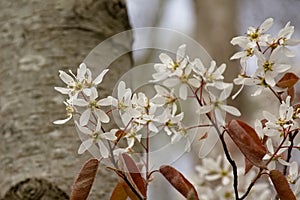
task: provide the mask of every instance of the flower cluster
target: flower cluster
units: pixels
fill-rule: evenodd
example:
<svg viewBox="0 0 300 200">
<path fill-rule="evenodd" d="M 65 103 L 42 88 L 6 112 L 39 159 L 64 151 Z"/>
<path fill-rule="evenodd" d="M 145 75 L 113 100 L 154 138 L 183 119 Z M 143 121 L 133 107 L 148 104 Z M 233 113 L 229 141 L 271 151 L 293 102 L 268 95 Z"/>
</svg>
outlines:
<svg viewBox="0 0 300 200">
<path fill-rule="evenodd" d="M 191 139 L 189 134 L 189 130 L 203 125 L 196 124 L 190 128 L 183 124 L 184 113 L 178 110 L 178 104 L 180 100 L 185 100 L 190 97 L 196 100 L 199 106 L 198 113 L 213 116 L 216 124 L 225 125 L 225 112 L 238 116 L 241 114 L 235 107 L 226 105 L 226 99 L 229 97 L 232 90 L 233 84 L 223 82 L 224 77 L 222 75 L 226 68 L 224 63 L 218 68 L 215 61 L 211 61 L 210 66 L 206 67 L 199 58 L 191 62 L 185 54 L 185 44 L 178 48 L 175 60 L 163 53 L 159 56 L 162 62 L 153 66 L 157 72 L 153 75 L 154 80 L 151 81 L 154 85 L 156 93 L 154 97 L 148 98 L 144 92 L 133 93 L 130 88 L 126 88 L 126 83 L 120 80 L 117 90 L 117 97 L 109 96 L 102 99 L 98 99 L 97 85 L 101 83 L 104 76 L 109 70 L 105 70 L 93 80 L 91 71 L 84 63 L 80 64 L 76 75 L 71 72 L 67 73 L 60 70 L 60 77 L 67 87 L 54 87 L 57 91 L 68 96 L 66 102 L 67 118 L 63 120 L 58 120 L 53 123 L 62 124 L 68 122 L 75 114 L 75 124 L 80 134 L 87 136 L 79 148 L 78 152 L 81 153 L 95 146 L 99 148 L 101 157 L 108 157 L 110 152 L 117 152 L 132 151 L 133 146 L 137 143 L 142 143 L 142 137 L 148 138 L 151 133 L 163 132 L 171 137 L 171 143 L 176 143 L 185 137 L 186 143 L 185 151 L 190 151 Z M 120 118 L 123 125 L 107 132 L 103 129 L 102 124 L 110 121 L 109 113 L 116 113 Z M 122 139 L 127 139 L 127 146 L 120 148 L 116 145 L 111 149 L 104 140 L 113 141 L 117 144 Z M 103 109 L 104 106 L 110 106 L 111 110 L 106 113 Z"/>
<path fill-rule="evenodd" d="M 64 124 L 74 117 L 76 127 L 83 140 L 79 148 L 78 153 L 82 153 L 96 146 L 99 150 L 100 156 L 106 158 L 110 156 L 111 151 L 117 154 L 126 151 L 131 151 L 136 141 L 140 143 L 146 128 L 147 134 L 163 131 L 167 134 L 171 136 L 171 142 L 175 143 L 188 134 L 182 122 L 184 116 L 183 112 L 178 113 L 176 104 L 178 99 L 175 95 L 173 91 L 159 85 L 155 85 L 156 95 L 150 99 L 143 92 L 133 93 L 130 88 L 126 88 L 125 82 L 121 81 L 118 85 L 118 92 L 117 97 L 108 96 L 102 99 L 98 99 L 97 85 L 101 83 L 104 76 L 109 70 L 105 70 L 92 81 L 92 74 L 89 68 L 82 62 L 77 71 L 77 76 L 70 71 L 68 75 L 66 72 L 60 71 L 60 78 L 68 86 L 64 87 L 54 87 L 57 91 L 68 96 L 68 98 L 65 102 L 67 114 L 67 119 L 57 120 L 53 122 L 56 124 Z M 107 131 L 104 130 L 102 124 L 110 122 L 109 113 L 117 111 L 121 119 L 123 126 Z M 115 145 L 122 139 L 126 139 L 128 146 L 119 148 Z M 102 108 L 108 106 L 112 107 L 110 111 L 106 112 Z M 107 144 L 111 141 L 115 143 L 114 148 Z M 190 142 L 188 139 L 186 150 L 189 150 Z"/>
<path fill-rule="evenodd" d="M 234 189 L 232 187 L 234 179 L 231 166 L 224 155 L 218 155 L 216 158 L 210 157 L 202 159 L 201 164 L 196 166 L 196 170 L 198 173 L 197 181 L 195 183 L 200 195 L 199 199 L 209 200 L 213 199 L 218 200 L 227 200 L 235 199 Z M 247 198 L 248 199 L 266 199 L 270 196 L 271 192 L 267 183 L 260 183 L 256 184 Z M 241 173 L 243 173 L 243 168 L 239 168 L 239 179 L 238 192 L 242 195 L 246 190 L 248 186 L 254 177 L 256 172 L 252 171 L 245 175 Z"/>
<path fill-rule="evenodd" d="M 289 70 L 291 67 L 290 59 L 289 58 L 294 56 L 294 53 L 287 46 L 293 46 L 299 44 L 300 40 L 296 40 L 291 38 L 294 32 L 294 26 L 291 26 L 289 21 L 284 28 L 280 30 L 278 35 L 275 37 L 270 36 L 272 35 L 266 33 L 273 25 L 273 18 L 268 18 L 258 27 L 249 27 L 246 36 L 239 36 L 232 39 L 231 42 L 233 45 L 237 45 L 242 48 L 242 51 L 235 53 L 230 59 L 239 59 L 242 67 L 239 77 L 234 80 L 235 85 L 242 85 L 242 86 L 238 93 L 240 92 L 245 85 L 252 86 L 256 86 L 257 88 L 253 95 L 255 96 L 260 94 L 264 88 L 276 86 L 276 80 L 279 75 Z M 248 65 L 247 61 L 248 61 L 250 57 L 256 57 L 257 61 L 257 68 L 253 74 L 249 73 L 249 71 L 254 71 L 253 69 L 247 69 Z"/>
<path fill-rule="evenodd" d="M 226 64 L 222 64 L 218 68 L 215 61 L 211 61 L 210 66 L 205 66 L 201 60 L 197 58 L 192 61 L 185 55 L 185 45 L 182 45 L 178 48 L 175 60 L 163 53 L 160 56 L 161 63 L 155 65 L 154 67 L 156 71 L 153 75 L 154 80 L 152 82 L 156 83 L 160 82 L 166 87 L 179 90 L 179 96 L 182 100 L 186 100 L 189 96 L 196 99 L 199 105 L 199 109 L 198 113 L 201 114 L 213 113 L 217 122 L 221 125 L 225 125 L 225 113 L 229 113 L 236 116 L 240 116 L 242 114 L 237 109 L 232 106 L 226 105 L 226 99 L 228 99 L 231 93 L 233 87 L 233 83 L 227 83 L 223 82 L 224 77 L 223 74 L 226 68 Z M 176 88 L 177 84 L 180 86 Z"/>
<path fill-rule="evenodd" d="M 105 70 L 101 73 L 93 80 L 92 78 L 92 74 L 89 68 L 87 68 L 86 64 L 82 63 L 77 70 L 77 75 L 73 74 L 70 70 L 69 74 L 63 71 L 59 71 L 59 75 L 61 79 L 67 86 L 65 87 L 55 87 L 55 90 L 63 94 L 67 95 L 68 99 L 64 102 L 66 106 L 67 117 L 66 119 L 58 120 L 54 121 L 55 124 L 64 124 L 77 115 L 78 117 L 74 120 L 79 133 L 84 139 L 78 150 L 79 155 L 84 152 L 88 149 L 95 145 L 99 148 L 101 157 L 109 157 L 109 151 L 106 144 L 105 144 L 107 140 L 115 140 L 116 138 L 113 132 L 105 132 L 102 128 L 102 123 L 108 123 L 110 120 L 109 116 L 103 111 L 101 107 L 104 106 L 103 102 L 101 100 L 97 100 L 98 96 L 97 85 L 101 83 L 104 77 L 108 70 Z"/>
<path fill-rule="evenodd" d="M 294 86 L 299 79 L 296 75 L 288 71 L 292 67 L 290 58 L 296 55 L 287 47 L 299 44 L 300 40 L 291 39 L 294 32 L 294 27 L 288 22 L 285 27 L 281 29 L 275 38 L 265 32 L 271 28 L 274 19 L 270 18 L 264 21 L 258 28 L 250 27 L 247 32 L 247 36 L 239 36 L 232 39 L 231 44 L 240 46 L 243 50 L 233 55 L 231 59 L 240 59 L 240 63 L 242 68 L 240 75 L 233 81 L 237 85 L 243 85 L 236 95 L 240 92 L 245 85 L 252 86 L 256 86 L 256 90 L 253 95 L 260 95 L 264 88 L 270 89 L 280 104 L 276 110 L 279 113 L 271 113 L 268 111 L 262 111 L 263 120 L 256 119 L 255 124 L 255 131 L 261 143 L 261 145 L 265 147 L 266 151 L 262 159 L 268 171 L 279 169 L 283 169 L 282 172 L 286 178 L 295 196 L 299 196 L 300 185 L 297 160 L 292 157 L 292 150 L 300 148 L 300 144 L 297 144 L 295 139 L 299 131 L 299 106 L 293 102 L 295 98 Z M 250 57 L 256 57 L 257 61 L 257 67 L 254 73 L 250 75 L 246 68 Z M 279 75 L 283 75 L 281 79 L 279 81 Z"/>
<path fill-rule="evenodd" d="M 295 197 L 300 195 L 300 184 L 298 160 L 293 158 L 292 151 L 300 148 L 300 144 L 296 144 L 296 140 L 299 130 L 300 106 L 294 102 L 296 94 L 294 88 L 299 79 L 296 75 L 288 71 L 291 67 L 290 59 L 295 54 L 287 47 L 299 44 L 300 40 L 291 39 L 295 28 L 288 22 L 275 38 L 267 33 L 273 23 L 273 19 L 268 18 L 259 27 L 249 27 L 245 36 L 239 36 L 232 39 L 231 43 L 242 48 L 242 51 L 235 53 L 230 59 L 240 59 L 241 71 L 239 75 L 233 82 L 237 85 L 242 85 L 240 89 L 232 98 L 236 97 L 245 85 L 257 87 L 253 95 L 260 95 L 264 89 L 268 88 L 279 102 L 278 113 L 272 113 L 268 111 L 262 111 L 263 120 L 256 119 L 254 128 L 241 120 L 232 120 L 226 124 L 226 113 L 239 117 L 241 113 L 238 109 L 226 103 L 233 89 L 233 83 L 225 83 L 223 74 L 226 68 L 225 63 L 218 66 L 213 60 L 209 63 L 204 63 L 199 58 L 191 59 L 185 54 L 186 46 L 182 45 L 178 48 L 175 59 L 164 53 L 159 56 L 161 62 L 154 65 L 155 72 L 151 81 L 156 95 L 150 96 L 143 92 L 135 92 L 126 87 L 126 83 L 122 80 L 118 83 L 116 96 L 110 96 L 100 99 L 97 88 L 107 73 L 108 69 L 103 70 L 94 80 L 91 71 L 84 63 L 79 65 L 76 74 L 59 71 L 59 76 L 67 87 L 54 87 L 57 91 L 67 96 L 65 102 L 67 118 L 54 121 L 55 124 L 64 124 L 73 118 L 78 132 L 82 140 L 78 150 L 80 154 L 88 150 L 92 152 L 97 151 L 96 155 L 98 159 L 111 157 L 116 172 L 141 199 L 147 196 L 145 187 L 152 179 L 151 174 L 158 171 L 167 178 L 176 189 L 185 186 L 187 191 L 179 191 L 187 198 L 196 198 L 197 192 L 181 174 L 170 166 L 161 166 L 159 170 L 149 171 L 150 137 L 163 134 L 170 137 L 170 143 L 174 144 L 181 140 L 186 140 L 184 151 L 190 151 L 193 136 L 192 131 L 202 127 L 200 141 L 208 141 L 210 151 L 213 147 L 211 140 L 216 142 L 220 139 L 224 153 L 215 157 L 202 158 L 200 165 L 195 168 L 199 175 L 195 182 L 200 195 L 200 199 L 266 199 L 273 195 L 270 185 L 274 187 L 280 197 L 286 194 Z M 137 145 L 142 148 L 145 158 L 141 158 L 146 171 L 144 178 L 138 171 L 133 181 L 131 174 L 123 174 L 119 168 L 126 167 L 137 169 L 135 162 L 126 152 L 134 153 Z M 244 166 L 237 165 L 230 152 L 225 134 L 228 134 L 239 149 L 245 162 Z M 182 101 L 188 102 L 193 101 L 193 109 L 199 119 L 197 124 L 188 123 L 187 114 L 181 106 Z M 257 65 L 253 73 L 249 73 L 248 62 L 250 57 L 256 57 Z M 106 131 L 103 125 L 113 121 L 113 116 L 119 126 Z M 267 176 L 270 178 L 258 181 L 262 176 Z"/>
</svg>

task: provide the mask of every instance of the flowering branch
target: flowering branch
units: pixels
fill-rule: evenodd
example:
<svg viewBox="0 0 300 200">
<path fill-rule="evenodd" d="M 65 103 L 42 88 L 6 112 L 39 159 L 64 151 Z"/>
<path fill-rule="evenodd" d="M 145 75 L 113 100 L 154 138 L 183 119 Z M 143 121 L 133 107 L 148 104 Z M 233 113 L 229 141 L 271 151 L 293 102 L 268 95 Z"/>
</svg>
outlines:
<svg viewBox="0 0 300 200">
<path fill-rule="evenodd" d="M 99 100 L 97 87 L 102 81 L 108 70 L 104 70 L 93 80 L 91 70 L 82 62 L 76 73 L 59 71 L 60 78 L 68 86 L 64 87 L 54 87 L 57 91 L 67 96 L 65 102 L 67 119 L 56 120 L 54 124 L 64 124 L 73 118 L 78 132 L 82 140 L 78 153 L 89 151 L 100 161 L 107 159 L 112 163 L 113 168 L 109 166 L 121 179 L 113 191 L 112 200 L 119 198 L 147 199 L 147 189 L 153 179 L 152 174 L 158 172 L 179 192 L 187 199 L 231 199 L 242 200 L 247 198 L 260 199 L 271 195 L 270 185 L 273 185 L 279 197 L 287 195 L 292 199 L 300 193 L 300 182 L 298 172 L 298 164 L 292 160 L 292 149 L 300 147 L 294 143 L 299 131 L 298 122 L 300 118 L 299 106 L 294 104 L 295 94 L 295 85 L 299 79 L 294 73 L 288 72 L 292 65 L 289 61 L 295 54 L 287 47 L 297 45 L 300 41 L 291 38 L 295 28 L 288 22 L 284 28 L 280 30 L 276 38 L 267 33 L 273 23 L 273 18 L 268 18 L 259 27 L 249 27 L 246 35 L 233 38 L 230 43 L 242 47 L 242 51 L 235 53 L 230 59 L 240 59 L 241 71 L 238 77 L 234 79 L 232 83 L 225 83 L 223 74 L 226 68 L 225 63 L 218 66 L 216 62 L 212 60 L 207 67 L 199 57 L 193 60 L 185 55 L 186 45 L 182 45 L 178 48 L 175 60 L 163 52 L 159 57 L 161 62 L 154 65 L 155 72 L 150 82 L 154 85 L 155 95 L 151 97 L 142 92 L 135 93 L 122 81 L 118 82 L 117 97 L 109 96 Z M 202 144 L 201 153 L 207 155 L 212 147 L 206 148 L 205 144 L 214 140 L 215 144 L 219 138 L 224 152 L 216 158 L 201 158 L 201 164 L 195 167 L 199 174 L 198 184 L 192 184 L 176 169 L 168 165 L 163 165 L 151 171 L 149 170 L 151 148 L 150 137 L 154 135 L 166 135 L 170 137 L 169 143 L 174 144 L 180 141 L 185 141 L 184 153 L 190 151 L 194 132 L 198 129 L 202 132 L 200 140 Z M 269 89 L 279 102 L 278 115 L 267 111 L 261 112 L 264 118 L 260 120 L 256 119 L 254 128 L 242 120 L 233 120 L 226 122 L 226 113 L 237 117 L 241 116 L 240 111 L 226 102 L 231 95 L 233 84 L 242 86 L 232 97 L 233 99 L 243 90 L 244 86 L 250 86 L 256 89 L 252 96 L 261 95 L 265 89 Z M 188 124 L 184 121 L 188 115 L 178 106 L 181 101 L 192 100 L 195 112 L 202 123 Z M 245 161 L 245 167 L 239 166 L 237 161 L 232 157 L 224 137 L 225 131 L 239 149 Z M 104 130 L 103 124 L 109 123 L 112 117 L 118 118 L 122 125 L 110 130 Z M 257 65 L 250 71 L 248 61 L 250 57 L 257 57 Z M 272 184 L 268 181 L 257 182 L 264 173 L 270 177 Z M 137 147 L 142 147 L 142 152 L 136 152 Z M 283 166 L 281 172 L 276 165 Z M 245 176 L 241 176 L 241 171 L 245 171 Z M 284 186 L 279 186 L 282 181 Z M 216 133 L 218 137 L 212 137 Z"/>
</svg>

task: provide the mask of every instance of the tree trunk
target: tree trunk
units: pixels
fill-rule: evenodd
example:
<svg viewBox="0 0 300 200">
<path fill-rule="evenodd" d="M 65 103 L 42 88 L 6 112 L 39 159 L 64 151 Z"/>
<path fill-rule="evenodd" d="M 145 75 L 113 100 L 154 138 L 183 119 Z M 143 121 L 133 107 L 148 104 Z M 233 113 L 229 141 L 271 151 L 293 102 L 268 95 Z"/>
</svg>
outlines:
<svg viewBox="0 0 300 200">
<path fill-rule="evenodd" d="M 0 77 L 0 178 L 0 194 L 5 200 L 24 199 L 59 199 L 52 195 L 43 195 L 44 190 L 51 190 L 58 195 L 64 192 L 69 194 L 73 182 L 83 163 L 90 156 L 87 152 L 84 156 L 76 155 L 80 142 L 72 122 L 62 126 L 54 126 L 51 122 L 64 116 L 63 97 L 52 88 L 62 84 L 58 76 L 58 69 L 75 71 L 77 67 L 91 50 L 99 43 L 108 37 L 125 30 L 130 29 L 124 0 L 61 0 L 49 1 L 27 0 L 19 0 L 17 1 L 0 1 L 0 45 L 2 50 L 0 56 L 2 63 Z M 109 194 L 115 181 L 114 175 L 103 168 L 99 172 L 90 199 L 109 199 Z M 122 70 L 127 71 L 131 65 L 131 55 L 127 54 L 118 62 L 122 64 Z M 124 48 L 130 46 L 132 41 L 124 41 Z M 41 185 L 47 185 L 42 190 L 35 189 Z M 61 199 L 68 199 L 61 194 Z M 23 187 L 17 187 L 19 183 Z M 109 83 L 106 88 L 110 88 Z M 57 186 L 63 190 L 58 190 Z"/>
</svg>

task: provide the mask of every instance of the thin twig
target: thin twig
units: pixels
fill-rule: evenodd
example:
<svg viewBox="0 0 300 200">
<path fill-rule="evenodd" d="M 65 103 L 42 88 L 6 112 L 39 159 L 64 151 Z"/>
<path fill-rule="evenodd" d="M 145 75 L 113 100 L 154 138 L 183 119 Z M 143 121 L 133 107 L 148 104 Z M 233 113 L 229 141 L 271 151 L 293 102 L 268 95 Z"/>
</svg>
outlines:
<svg viewBox="0 0 300 200">
<path fill-rule="evenodd" d="M 289 136 L 289 140 L 291 143 L 289 147 L 288 148 L 287 156 L 286 161 L 287 162 L 289 162 L 291 158 L 292 154 L 292 152 L 294 144 L 294 139 L 298 133 L 298 130 L 293 133 L 290 133 Z M 283 173 L 285 176 L 287 173 L 287 166 L 284 166 Z"/>
</svg>

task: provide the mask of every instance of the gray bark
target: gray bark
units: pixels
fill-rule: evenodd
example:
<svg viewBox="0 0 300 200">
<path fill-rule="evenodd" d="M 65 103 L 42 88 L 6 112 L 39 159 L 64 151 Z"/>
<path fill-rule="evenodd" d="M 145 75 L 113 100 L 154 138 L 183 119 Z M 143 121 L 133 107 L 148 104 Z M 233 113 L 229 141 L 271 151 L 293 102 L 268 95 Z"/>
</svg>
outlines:
<svg viewBox="0 0 300 200">
<path fill-rule="evenodd" d="M 62 96 L 55 91 L 53 87 L 62 84 L 58 77 L 58 70 L 75 70 L 89 52 L 100 42 L 112 35 L 130 28 L 124 0 L 59 0 L 51 1 L 29 0 L 19 0 L 17 1 L 0 1 L 0 45 L 2 50 L 0 54 L 1 65 L 0 72 L 0 186 L 0 198 L 7 193 L 5 199 L 30 199 L 28 193 L 35 190 L 36 180 L 47 188 L 55 192 L 60 191 L 69 194 L 74 180 L 82 164 L 91 156 L 87 153 L 82 156 L 76 155 L 80 142 L 72 122 L 62 126 L 54 126 L 51 122 L 65 115 Z M 100 168 L 90 199 L 108 199 L 115 181 L 114 175 L 103 168 Z M 131 54 L 123 56 L 117 63 L 122 64 L 122 70 L 114 74 L 118 75 L 123 70 L 128 70 L 131 65 Z M 18 195 L 12 198 L 9 194 L 17 188 Z M 51 199 L 46 191 L 44 197 L 32 199 Z M 124 41 L 124 47 L 128 48 L 131 41 Z M 20 189 L 16 185 L 27 183 Z M 53 199 L 59 199 L 53 196 Z M 57 189 L 57 185 L 61 190 Z"/>
</svg>

